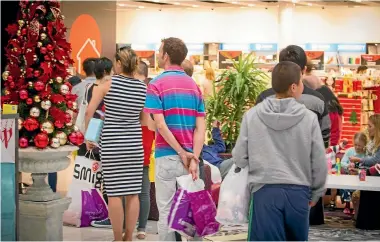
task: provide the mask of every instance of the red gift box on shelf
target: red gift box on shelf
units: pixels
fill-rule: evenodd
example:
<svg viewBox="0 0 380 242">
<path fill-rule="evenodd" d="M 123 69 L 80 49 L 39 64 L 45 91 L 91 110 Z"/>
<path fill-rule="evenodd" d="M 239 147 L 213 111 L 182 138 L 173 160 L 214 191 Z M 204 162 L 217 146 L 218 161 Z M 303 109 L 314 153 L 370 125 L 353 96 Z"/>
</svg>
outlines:
<svg viewBox="0 0 380 242">
<path fill-rule="evenodd" d="M 343 80 L 341 79 L 336 79 L 335 84 L 335 91 L 338 92 L 342 92 L 343 90 Z"/>
</svg>

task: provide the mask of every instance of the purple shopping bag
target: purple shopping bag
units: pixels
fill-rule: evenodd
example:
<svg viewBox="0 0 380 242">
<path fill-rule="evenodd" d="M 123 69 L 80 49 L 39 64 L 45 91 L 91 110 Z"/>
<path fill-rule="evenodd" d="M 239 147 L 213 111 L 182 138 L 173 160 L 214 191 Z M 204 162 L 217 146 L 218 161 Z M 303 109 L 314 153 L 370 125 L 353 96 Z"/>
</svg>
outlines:
<svg viewBox="0 0 380 242">
<path fill-rule="evenodd" d="M 216 207 L 209 192 L 204 190 L 198 192 L 188 193 L 188 197 L 190 198 L 190 204 L 192 212 L 194 222 L 195 222 L 196 231 L 198 236 L 202 237 L 214 234 L 219 231 L 220 225 L 215 219 L 216 215 Z"/>
<path fill-rule="evenodd" d="M 97 190 L 98 189 L 91 189 L 91 193 L 88 191 L 81 191 L 82 199 L 82 204 L 81 223 L 80 227 L 86 227 L 90 226 L 92 221 L 98 220 L 102 220 L 108 218 L 108 210 L 106 205 L 104 201 Z"/>
<path fill-rule="evenodd" d="M 182 189 L 178 189 L 176 193 L 172 204 L 168 219 L 168 223 L 169 227 L 184 236 L 187 236 L 193 238 L 195 235 L 196 230 L 195 229 L 192 212 L 190 206 L 190 199 L 187 191 Z"/>
</svg>

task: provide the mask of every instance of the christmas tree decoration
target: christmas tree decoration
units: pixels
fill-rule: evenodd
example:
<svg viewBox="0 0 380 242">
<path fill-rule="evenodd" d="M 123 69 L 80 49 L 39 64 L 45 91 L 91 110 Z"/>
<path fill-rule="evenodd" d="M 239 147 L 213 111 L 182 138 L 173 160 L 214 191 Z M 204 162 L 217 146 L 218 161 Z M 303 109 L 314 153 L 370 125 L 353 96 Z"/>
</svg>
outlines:
<svg viewBox="0 0 380 242">
<path fill-rule="evenodd" d="M 70 134 L 68 138 L 71 143 L 78 146 L 81 145 L 84 141 L 84 135 L 80 132 L 74 132 Z"/>
<path fill-rule="evenodd" d="M 41 113 L 39 108 L 35 107 L 34 107 L 30 109 L 30 116 L 34 118 L 38 118 L 40 116 L 40 112 Z"/>
<path fill-rule="evenodd" d="M 29 144 L 27 143 L 29 143 L 27 138 L 23 137 L 19 138 L 19 147 L 22 148 L 27 148 Z"/>
<path fill-rule="evenodd" d="M 35 136 L 34 141 L 36 147 L 42 149 L 46 148 L 49 142 L 49 138 L 47 134 L 43 133 L 40 133 Z"/>
<path fill-rule="evenodd" d="M 358 122 L 357 115 L 356 111 L 352 111 L 350 115 L 350 117 L 349 121 L 354 125 L 356 125 Z"/>
<path fill-rule="evenodd" d="M 49 110 L 52 105 L 51 101 L 49 100 L 45 100 L 41 102 L 41 108 L 45 110 Z"/>
<path fill-rule="evenodd" d="M 68 138 L 66 134 L 64 132 L 60 131 L 56 133 L 55 137 L 59 139 L 60 145 L 65 145 L 67 142 Z"/>
<path fill-rule="evenodd" d="M 54 127 L 53 123 L 50 122 L 50 121 L 46 121 L 42 123 L 40 128 L 42 132 L 44 132 L 48 134 L 49 134 L 53 133 L 54 129 Z"/>
<path fill-rule="evenodd" d="M 23 124 L 24 120 L 21 118 L 19 118 L 18 121 L 18 130 L 21 130 L 23 128 Z"/>
<path fill-rule="evenodd" d="M 50 145 L 52 148 L 56 148 L 60 147 L 61 143 L 60 145 L 60 141 L 59 138 L 54 137 L 54 138 L 51 139 Z"/>
<path fill-rule="evenodd" d="M 71 47 L 66 38 L 66 29 L 60 9 L 60 2 L 55 0 L 30 1 L 24 0 L 19 2 L 20 11 L 15 22 L 6 28 L 9 38 L 4 53 L 7 59 L 7 70 L 2 73 L 2 91 L 1 104 L 9 104 L 18 105 L 19 120 L 19 136 L 22 141 L 20 148 L 32 146 L 42 149 L 50 145 L 57 146 L 56 142 L 53 142 L 52 138 L 59 138 L 59 145 L 66 145 L 70 134 L 74 133 L 74 137 L 84 137 L 74 130 L 73 120 L 74 112 L 78 108 L 76 104 L 76 95 L 71 94 L 72 85 L 64 81 L 70 78 L 67 67 L 74 62 L 70 57 Z M 73 145 L 81 142 L 72 142 Z"/>
</svg>

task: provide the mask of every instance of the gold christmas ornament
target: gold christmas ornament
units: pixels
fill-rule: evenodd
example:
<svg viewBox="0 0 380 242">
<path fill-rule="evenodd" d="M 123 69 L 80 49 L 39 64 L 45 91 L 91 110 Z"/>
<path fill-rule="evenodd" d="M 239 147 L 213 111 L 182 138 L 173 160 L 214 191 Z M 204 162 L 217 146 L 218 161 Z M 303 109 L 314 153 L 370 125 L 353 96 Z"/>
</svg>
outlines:
<svg viewBox="0 0 380 242">
<path fill-rule="evenodd" d="M 22 26 L 26 23 L 22 20 L 19 20 L 18 23 L 20 27 L 24 27 Z"/>
<path fill-rule="evenodd" d="M 51 109 L 49 108 L 53 105 L 52 104 L 50 100 L 45 100 L 41 102 L 41 108 L 45 110 Z"/>
<path fill-rule="evenodd" d="M 50 79 L 49 84 L 50 84 L 54 83 L 53 79 Z"/>
<path fill-rule="evenodd" d="M 54 138 L 51 139 L 51 140 L 50 146 L 53 148 L 59 148 L 61 144 L 60 145 L 60 141 L 59 138 L 54 137 Z"/>
<path fill-rule="evenodd" d="M 30 109 L 30 116 L 36 118 L 38 118 L 40 115 L 40 109 L 36 108 L 38 107 L 34 107 Z"/>
<path fill-rule="evenodd" d="M 33 87 L 33 82 L 29 81 L 28 84 L 29 87 Z"/>
<path fill-rule="evenodd" d="M 73 105 L 72 110 L 77 110 L 78 108 L 78 104 L 75 102 L 73 102 Z"/>
<path fill-rule="evenodd" d="M 18 30 L 17 32 L 17 36 L 21 36 L 21 30 Z"/>
<path fill-rule="evenodd" d="M 42 101 L 41 100 L 39 96 L 40 95 L 35 95 L 33 98 L 34 102 L 38 103 Z"/>
<path fill-rule="evenodd" d="M 8 78 L 9 76 L 9 71 L 4 71 L 2 74 L 2 78 L 5 82 Z"/>
<path fill-rule="evenodd" d="M 64 132 L 60 131 L 55 135 L 55 138 L 58 138 L 60 143 L 60 145 L 64 145 L 66 144 L 68 139 L 66 134 Z"/>
<path fill-rule="evenodd" d="M 54 129 L 54 127 L 53 123 L 49 121 L 46 121 L 42 123 L 40 128 L 42 132 L 47 132 L 45 133 L 49 134 L 53 133 Z"/>
<path fill-rule="evenodd" d="M 5 95 L 9 95 L 10 93 L 10 91 L 9 90 L 5 90 L 4 93 Z"/>
<path fill-rule="evenodd" d="M 37 45 L 38 49 L 39 48 L 43 46 L 42 42 L 38 42 Z"/>
<path fill-rule="evenodd" d="M 56 78 L 57 83 L 62 83 L 63 82 L 63 78 L 59 76 L 57 77 Z"/>
<path fill-rule="evenodd" d="M 18 130 L 21 130 L 23 128 L 23 124 L 24 120 L 21 118 L 19 118 L 18 121 Z"/>
<path fill-rule="evenodd" d="M 60 87 L 60 93 L 64 95 L 68 94 L 69 92 L 69 88 L 66 84 L 62 84 Z"/>
<path fill-rule="evenodd" d="M 41 33 L 41 40 L 45 40 L 47 36 L 45 33 Z"/>
</svg>

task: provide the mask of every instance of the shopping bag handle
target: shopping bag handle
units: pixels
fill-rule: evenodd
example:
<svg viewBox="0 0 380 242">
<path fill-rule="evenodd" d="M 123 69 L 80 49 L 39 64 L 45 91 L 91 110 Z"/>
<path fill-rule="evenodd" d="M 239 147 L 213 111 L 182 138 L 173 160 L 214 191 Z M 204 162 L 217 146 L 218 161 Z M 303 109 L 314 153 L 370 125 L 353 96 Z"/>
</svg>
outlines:
<svg viewBox="0 0 380 242">
<path fill-rule="evenodd" d="M 91 159 L 95 160 L 95 156 L 92 150 L 88 150 L 85 154 L 85 156 L 86 158 L 88 153 L 89 154 L 88 158 Z"/>
</svg>

